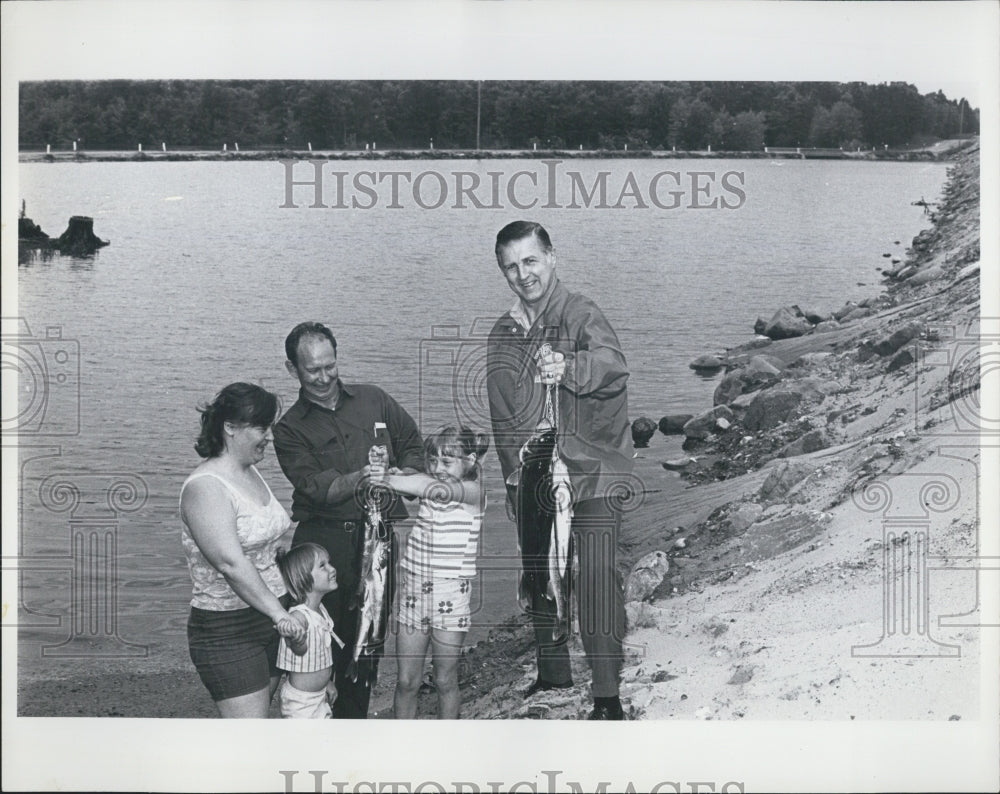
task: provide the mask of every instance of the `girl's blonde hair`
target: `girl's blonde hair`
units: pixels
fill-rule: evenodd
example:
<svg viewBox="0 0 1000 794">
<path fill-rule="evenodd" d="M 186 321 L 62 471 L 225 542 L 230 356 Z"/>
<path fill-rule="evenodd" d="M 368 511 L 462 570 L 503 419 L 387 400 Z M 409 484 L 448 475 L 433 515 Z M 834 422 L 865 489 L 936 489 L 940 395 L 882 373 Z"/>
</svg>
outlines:
<svg viewBox="0 0 1000 794">
<path fill-rule="evenodd" d="M 476 464 L 467 470 L 465 480 L 478 480 L 481 459 L 489 449 L 489 436 L 462 426 L 449 425 L 442 428 L 426 437 L 424 443 L 425 460 L 429 462 L 431 458 L 443 455 L 452 455 L 456 457 L 464 457 L 472 454 L 476 454 Z"/>
<path fill-rule="evenodd" d="M 303 603 L 308 593 L 313 589 L 314 583 L 312 569 L 316 561 L 324 556 L 328 556 L 327 550 L 318 544 L 308 542 L 294 546 L 287 551 L 279 549 L 276 555 L 276 562 L 287 590 L 292 596 L 296 603 Z"/>
</svg>

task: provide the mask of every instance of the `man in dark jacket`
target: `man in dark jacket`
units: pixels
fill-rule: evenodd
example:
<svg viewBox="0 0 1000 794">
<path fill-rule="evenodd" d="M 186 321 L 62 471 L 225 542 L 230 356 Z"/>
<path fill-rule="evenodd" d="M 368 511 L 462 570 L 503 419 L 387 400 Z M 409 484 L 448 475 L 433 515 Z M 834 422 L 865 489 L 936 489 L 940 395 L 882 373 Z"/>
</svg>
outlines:
<svg viewBox="0 0 1000 794">
<path fill-rule="evenodd" d="M 498 266 L 518 300 L 494 325 L 487 344 L 487 386 L 495 443 L 505 480 L 517 470 L 519 448 L 535 429 L 542 416 L 546 384 L 556 384 L 558 407 L 558 449 L 569 471 L 573 496 L 572 534 L 580 559 L 580 576 L 576 583 L 582 641 L 592 672 L 592 691 L 595 705 L 589 719 L 624 719 L 618 691 L 625 623 L 623 590 L 614 560 L 621 521 L 621 502 L 628 498 L 632 466 L 626 388 L 629 372 L 617 336 L 597 305 L 588 298 L 568 291 L 555 276 L 555 252 L 545 229 L 535 222 L 515 221 L 498 232 L 495 249 Z M 529 608 L 536 636 L 538 677 L 525 697 L 540 691 L 572 685 L 566 641 L 553 642 L 556 606 L 542 595 Z M 514 503 L 514 489 L 508 488 L 509 502 Z"/>
</svg>

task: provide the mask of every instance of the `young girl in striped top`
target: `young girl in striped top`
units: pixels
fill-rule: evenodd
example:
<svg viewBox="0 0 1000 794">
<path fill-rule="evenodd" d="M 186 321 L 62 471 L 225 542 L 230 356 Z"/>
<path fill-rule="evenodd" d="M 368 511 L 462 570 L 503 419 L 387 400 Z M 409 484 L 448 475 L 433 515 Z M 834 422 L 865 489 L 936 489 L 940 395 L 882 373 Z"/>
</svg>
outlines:
<svg viewBox="0 0 1000 794">
<path fill-rule="evenodd" d="M 446 427 L 425 439 L 426 474 L 387 474 L 383 483 L 399 493 L 420 497 L 419 515 L 409 535 L 401 563 L 397 645 L 398 673 L 394 699 L 395 718 L 414 718 L 428 644 L 432 647 L 435 687 L 438 695 L 440 719 L 455 719 L 459 716 L 460 700 L 458 667 L 463 641 L 469 629 L 472 582 L 476 572 L 476 557 L 486 499 L 480 480 L 480 463 L 489 446 L 488 437 L 464 427 Z"/>
<path fill-rule="evenodd" d="M 277 555 L 277 564 L 288 591 L 297 604 L 288 610 L 292 618 L 306 630 L 304 642 L 300 644 L 281 639 L 278 651 L 277 668 L 288 672 L 288 677 L 279 694 L 281 717 L 286 718 L 305 718 L 328 719 L 333 715 L 327 697 L 327 689 L 330 682 L 334 659 L 334 641 L 341 649 L 344 644 L 334 632 L 333 621 L 321 601 L 326 594 L 337 589 L 337 572 L 331 564 L 327 550 L 315 543 L 303 543 Z"/>
</svg>

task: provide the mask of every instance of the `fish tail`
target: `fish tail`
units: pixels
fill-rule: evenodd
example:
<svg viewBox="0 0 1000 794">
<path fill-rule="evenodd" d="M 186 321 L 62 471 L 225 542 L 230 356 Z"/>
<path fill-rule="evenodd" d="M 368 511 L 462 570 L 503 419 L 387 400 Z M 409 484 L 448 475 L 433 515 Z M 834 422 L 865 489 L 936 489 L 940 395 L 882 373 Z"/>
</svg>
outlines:
<svg viewBox="0 0 1000 794">
<path fill-rule="evenodd" d="M 526 612 L 531 608 L 531 599 L 529 589 L 525 572 L 522 570 L 519 576 L 517 588 L 517 598 L 520 608 Z"/>
</svg>

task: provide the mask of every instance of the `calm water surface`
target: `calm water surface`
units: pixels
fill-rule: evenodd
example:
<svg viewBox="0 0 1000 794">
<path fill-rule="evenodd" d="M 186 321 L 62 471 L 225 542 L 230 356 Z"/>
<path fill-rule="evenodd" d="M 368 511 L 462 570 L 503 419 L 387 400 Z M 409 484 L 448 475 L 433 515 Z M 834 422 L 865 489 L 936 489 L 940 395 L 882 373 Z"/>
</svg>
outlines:
<svg viewBox="0 0 1000 794">
<path fill-rule="evenodd" d="M 21 441 L 37 448 L 22 452 L 22 524 L 25 642 L 59 642 L 68 634 L 66 615 L 73 573 L 71 537 L 84 519 L 116 528 L 119 632 L 133 642 L 182 647 L 190 585 L 179 541 L 176 495 L 185 476 L 199 462 L 192 448 L 198 420 L 195 406 L 228 382 L 251 379 L 279 393 L 287 407 L 296 397 L 296 384 L 284 371 L 283 338 L 295 323 L 309 318 L 329 324 L 339 339 L 341 373 L 346 380 L 375 382 L 396 397 L 426 431 L 456 418 L 487 428 L 480 335 L 514 299 L 494 265 L 493 240 L 499 227 L 522 216 L 546 225 L 557 249 L 557 272 L 569 287 L 594 297 L 618 331 L 632 372 L 629 388 L 631 418 L 709 408 L 715 381 L 696 377 L 686 366 L 695 356 L 745 341 L 756 317 L 791 302 L 832 309 L 877 292 L 884 252 L 899 256 L 928 219 L 911 200 L 936 200 L 946 174 L 944 164 L 734 160 L 688 161 L 613 160 L 563 162 L 589 185 L 607 170 L 611 205 L 631 173 L 643 191 L 657 171 L 713 171 L 716 186 L 702 202 L 735 194 L 721 192 L 717 182 L 726 171 L 742 172 L 746 202 L 737 210 L 690 209 L 690 186 L 677 209 L 637 208 L 627 199 L 621 209 L 571 209 L 566 179 L 557 186 L 557 208 L 544 209 L 544 189 L 534 210 L 494 209 L 420 209 L 404 188 L 401 209 L 389 209 L 388 186 L 380 187 L 380 205 L 370 210 L 311 209 L 312 188 L 296 188 L 297 209 L 283 208 L 285 168 L 276 162 L 22 164 L 19 177 L 29 216 L 55 237 L 73 214 L 93 215 L 96 234 L 112 242 L 92 258 L 37 260 L 18 267 L 20 310 L 34 337 L 15 344 L 67 376 L 48 400 L 46 414 Z M 490 454 L 485 472 L 492 504 L 485 533 L 481 624 L 514 611 L 513 578 L 504 557 L 513 553 L 513 529 L 503 516 L 497 459 Z M 541 182 L 546 168 L 534 161 L 328 163 L 326 172 L 363 170 L 478 174 L 534 171 Z M 149 496 L 115 515 L 107 510 L 105 493 L 118 474 L 140 480 Z M 74 483 L 82 500 L 75 510 L 57 512 L 58 500 L 45 490 L 57 474 Z M 261 468 L 279 499 L 290 505 L 290 490 L 271 453 Z M 23 381 L 22 407 L 39 399 Z M 58 325 L 64 341 L 37 341 Z M 295 179 L 309 177 L 301 163 Z"/>
</svg>

